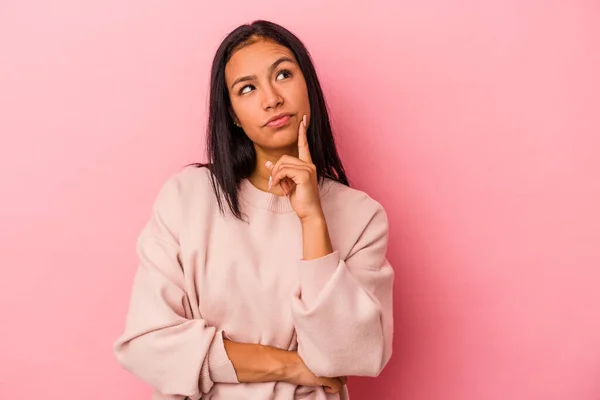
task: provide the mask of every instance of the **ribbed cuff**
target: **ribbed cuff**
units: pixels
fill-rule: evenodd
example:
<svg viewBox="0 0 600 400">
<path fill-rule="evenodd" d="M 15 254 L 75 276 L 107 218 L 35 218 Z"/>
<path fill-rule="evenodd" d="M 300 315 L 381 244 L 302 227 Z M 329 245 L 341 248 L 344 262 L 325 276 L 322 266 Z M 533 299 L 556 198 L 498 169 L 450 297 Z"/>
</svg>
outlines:
<svg viewBox="0 0 600 400">
<path fill-rule="evenodd" d="M 239 383 L 236 372 L 228 356 L 224 346 L 224 332 L 220 330 L 217 331 L 213 340 L 209 348 L 209 351 L 207 356 L 208 360 L 208 368 L 202 371 L 203 375 L 209 374 L 202 378 L 207 378 L 213 382 L 220 383 Z"/>
</svg>

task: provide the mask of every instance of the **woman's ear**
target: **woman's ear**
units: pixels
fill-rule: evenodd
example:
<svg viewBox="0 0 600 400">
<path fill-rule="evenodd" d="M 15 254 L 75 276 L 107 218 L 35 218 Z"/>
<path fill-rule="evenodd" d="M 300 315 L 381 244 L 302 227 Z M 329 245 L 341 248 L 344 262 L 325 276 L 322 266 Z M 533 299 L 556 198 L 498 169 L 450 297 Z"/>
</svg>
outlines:
<svg viewBox="0 0 600 400">
<path fill-rule="evenodd" d="M 241 127 L 239 120 L 235 114 L 235 113 L 231 107 L 229 107 L 229 113 L 233 121 L 236 126 Z"/>
</svg>

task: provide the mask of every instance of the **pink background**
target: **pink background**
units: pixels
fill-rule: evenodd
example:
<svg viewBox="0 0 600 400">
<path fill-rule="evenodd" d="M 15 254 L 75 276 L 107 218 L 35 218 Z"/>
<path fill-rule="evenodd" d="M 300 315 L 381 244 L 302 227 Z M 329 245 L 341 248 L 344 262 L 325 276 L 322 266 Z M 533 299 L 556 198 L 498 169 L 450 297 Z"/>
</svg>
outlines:
<svg viewBox="0 0 600 400">
<path fill-rule="evenodd" d="M 0 180 L 1 184 L 0 231 L 0 308 L 2 312 L 0 351 L 0 399 L 149 399 L 150 389 L 116 364 L 111 346 L 122 330 L 136 259 L 134 244 L 161 183 L 182 166 L 202 158 L 209 65 L 220 39 L 238 24 L 258 18 L 272 19 L 292 29 L 310 48 L 330 104 L 341 152 L 354 184 L 383 203 L 391 221 L 389 257 L 397 272 L 395 295 L 396 334 L 393 360 L 378 380 L 351 378 L 353 399 L 468 400 L 600 400 L 600 5 L 597 1 L 437 0 L 373 2 L 348 6 L 348 1 L 216 1 L 49 1 L 3 0 L 0 4 Z"/>
</svg>

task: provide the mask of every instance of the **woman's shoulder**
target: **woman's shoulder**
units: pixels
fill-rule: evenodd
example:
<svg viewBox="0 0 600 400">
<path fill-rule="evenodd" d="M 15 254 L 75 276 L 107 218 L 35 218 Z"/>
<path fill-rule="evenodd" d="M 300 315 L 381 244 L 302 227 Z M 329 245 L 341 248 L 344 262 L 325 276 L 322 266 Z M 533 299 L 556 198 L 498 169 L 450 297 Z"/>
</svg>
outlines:
<svg viewBox="0 0 600 400">
<path fill-rule="evenodd" d="M 204 188 L 206 185 L 211 186 L 211 172 L 207 165 L 203 164 L 192 164 L 184 167 L 172 174 L 169 180 L 174 181 L 184 188 Z"/>
<path fill-rule="evenodd" d="M 359 211 L 368 213 L 385 212 L 381 203 L 364 191 L 344 184 L 329 178 L 325 178 L 323 185 L 323 192 L 322 201 L 326 207 L 333 208 L 339 210 L 346 210 L 349 212 L 355 212 Z"/>
<path fill-rule="evenodd" d="M 195 199 L 204 197 L 208 198 L 213 192 L 211 182 L 211 172 L 206 166 L 198 164 L 194 164 L 186 166 L 171 174 L 163 183 L 159 193 L 159 197 L 165 197 L 180 203 L 185 200 L 191 198 Z"/>
</svg>

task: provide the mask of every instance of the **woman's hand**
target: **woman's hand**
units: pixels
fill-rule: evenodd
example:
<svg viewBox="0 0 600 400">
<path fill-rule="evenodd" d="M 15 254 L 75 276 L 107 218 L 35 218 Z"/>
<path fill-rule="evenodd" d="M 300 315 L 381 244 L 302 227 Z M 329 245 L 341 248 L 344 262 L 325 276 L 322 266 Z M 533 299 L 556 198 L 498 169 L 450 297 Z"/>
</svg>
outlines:
<svg viewBox="0 0 600 400">
<path fill-rule="evenodd" d="M 304 221 L 316 217 L 321 217 L 322 213 L 316 168 L 312 161 L 307 140 L 307 126 L 306 117 L 305 115 L 299 127 L 298 142 L 298 158 L 286 155 L 282 156 L 275 164 L 268 162 L 265 164 L 271 173 L 271 187 L 281 185 L 282 189 L 288 198 L 294 210 L 300 219 Z"/>
<path fill-rule="evenodd" d="M 323 387 L 326 392 L 332 394 L 339 393 L 347 381 L 346 377 L 329 378 L 323 377 L 318 377 L 311 372 L 297 353 L 298 352 L 289 352 L 291 360 L 287 363 L 282 381 L 283 381 L 297 385 L 317 387 L 319 386 Z"/>
</svg>

